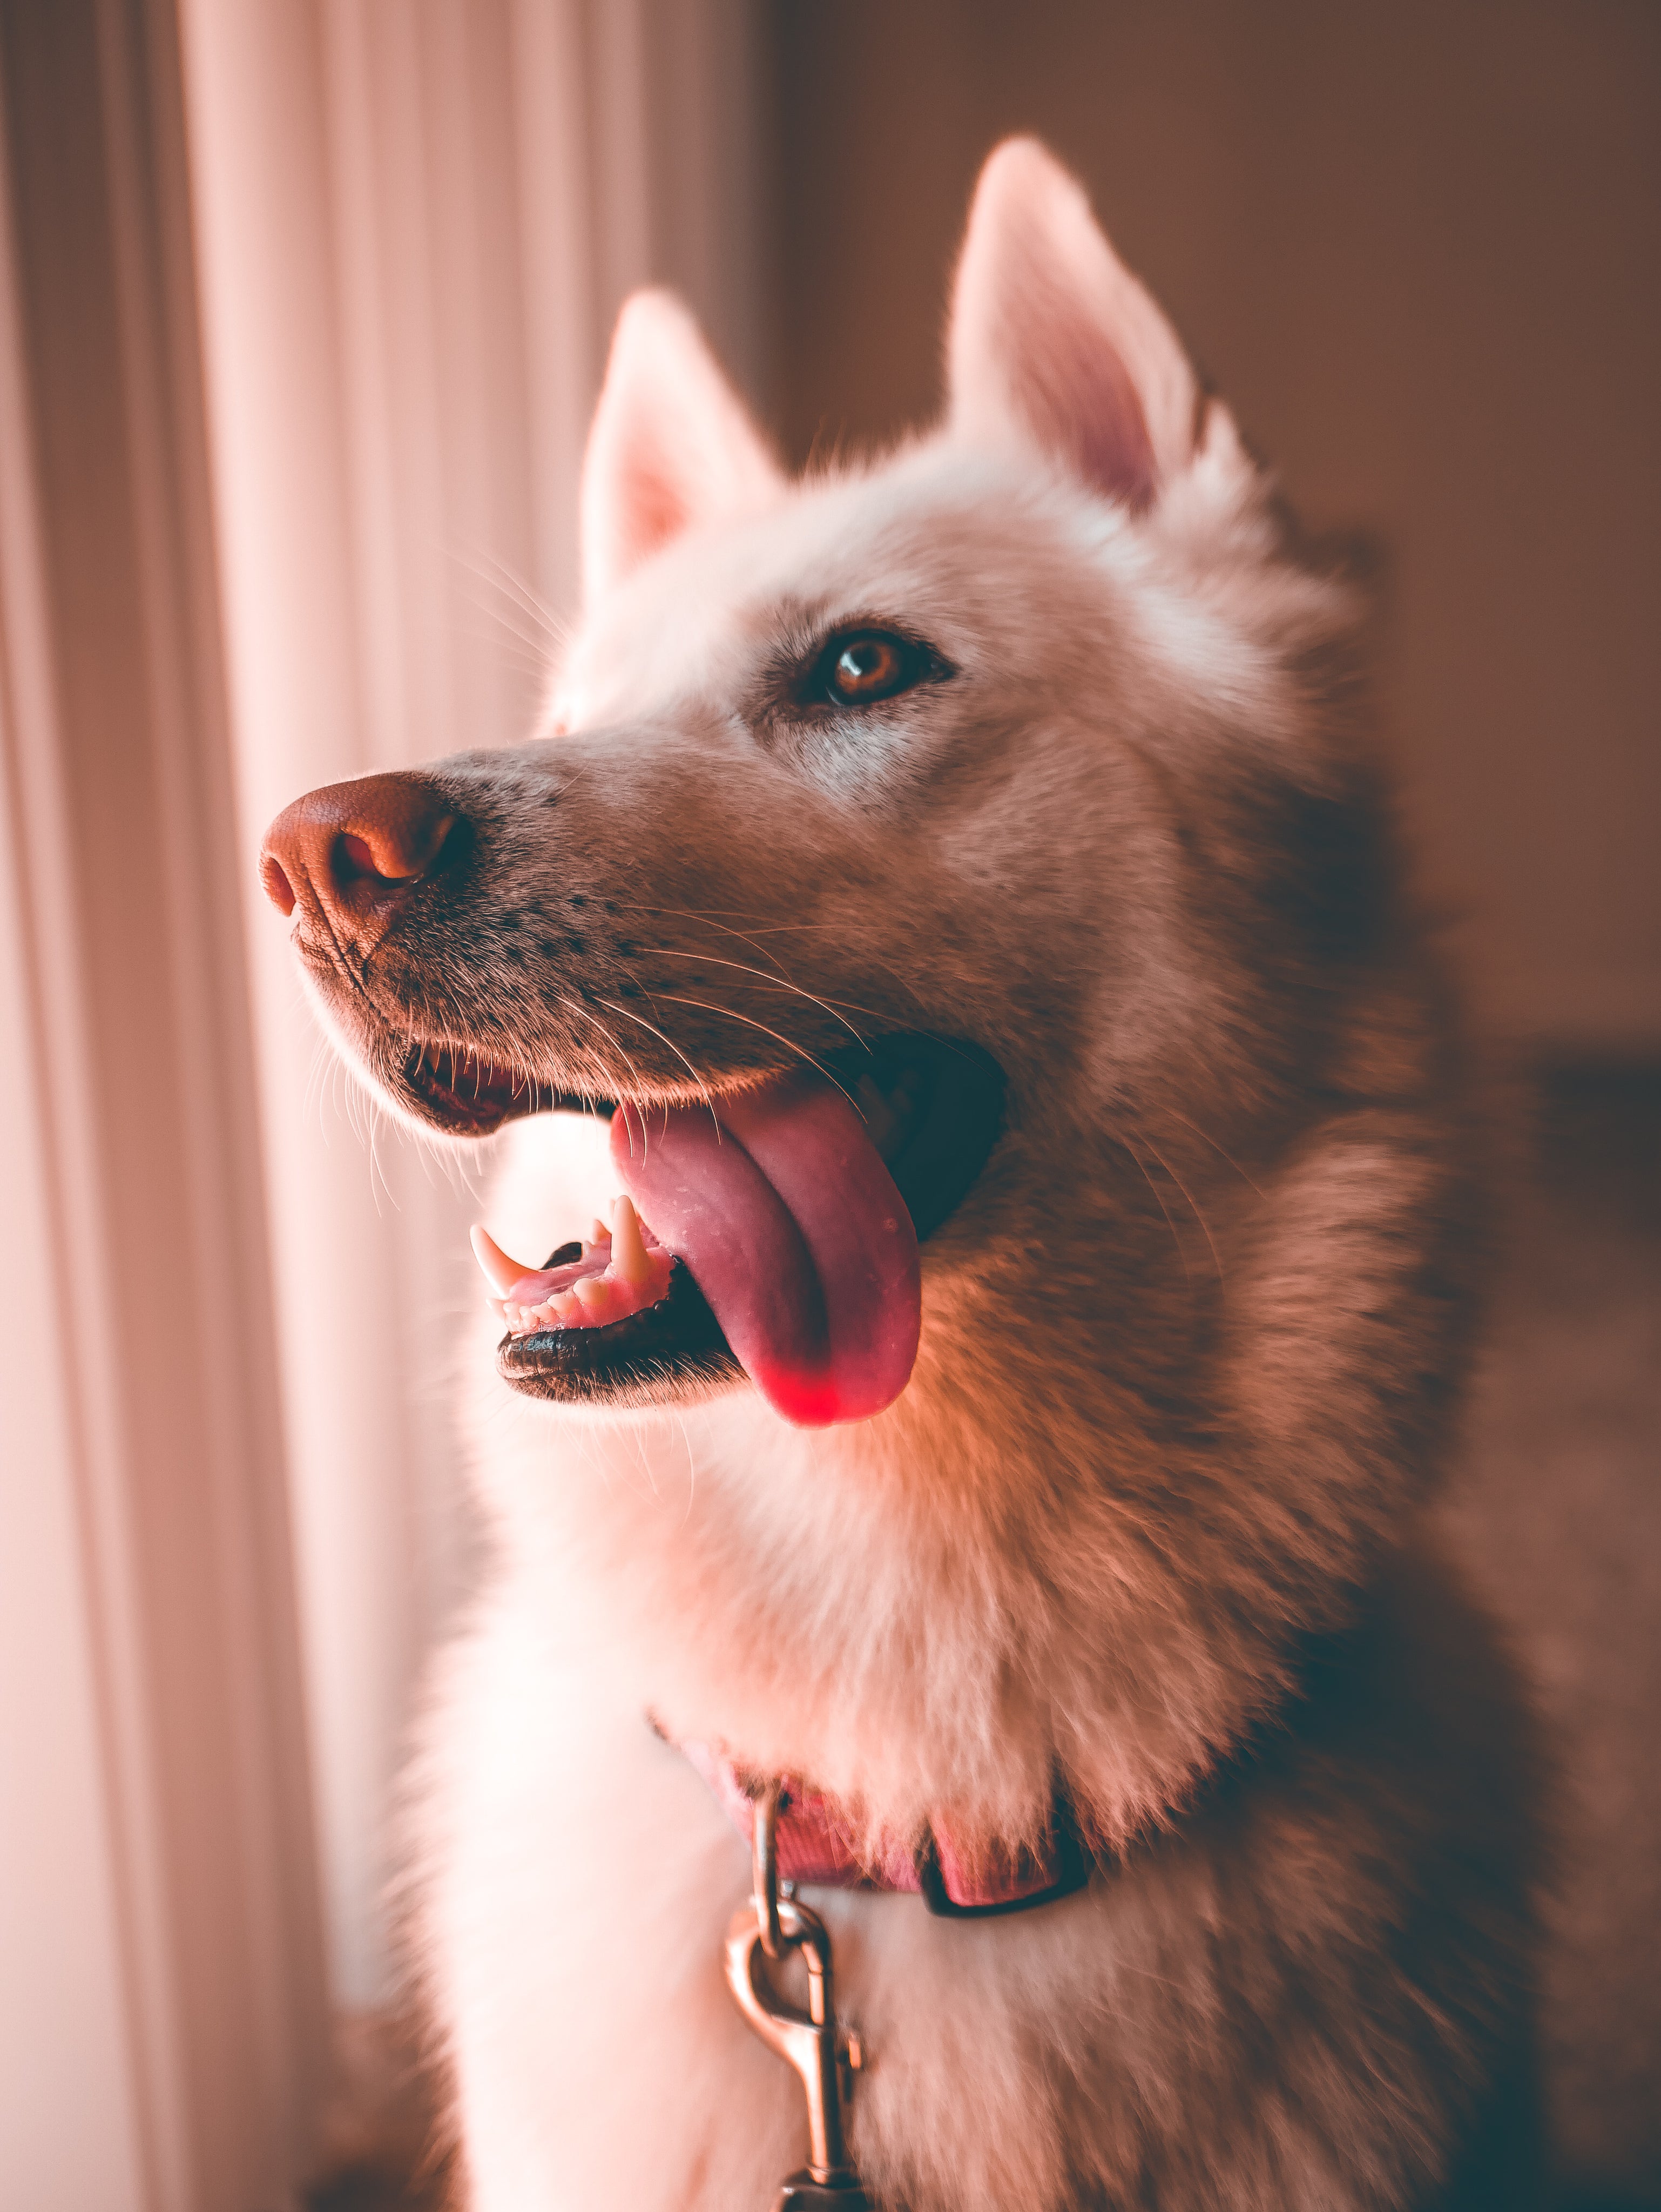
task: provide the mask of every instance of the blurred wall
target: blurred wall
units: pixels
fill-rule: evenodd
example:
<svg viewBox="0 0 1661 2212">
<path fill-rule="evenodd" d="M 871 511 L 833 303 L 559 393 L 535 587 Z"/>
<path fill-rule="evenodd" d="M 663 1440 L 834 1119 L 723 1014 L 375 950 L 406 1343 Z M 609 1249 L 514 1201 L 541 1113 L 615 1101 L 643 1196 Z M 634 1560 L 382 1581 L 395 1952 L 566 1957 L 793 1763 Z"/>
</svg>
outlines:
<svg viewBox="0 0 1661 2212">
<path fill-rule="evenodd" d="M 999 136 L 1033 130 L 1080 172 L 1123 256 L 1151 285 L 1312 526 L 1374 536 L 1385 556 L 1386 667 L 1400 763 L 1431 886 L 1457 910 L 1481 1010 L 1499 1030 L 1549 1044 L 1648 1051 L 1661 1044 L 1661 623 L 1654 609 L 1661 536 L 1661 11 L 1645 1 L 1401 0 L 1391 9 L 1333 8 L 1327 0 L 1028 0 L 1019 7 L 973 0 L 782 0 L 774 15 L 779 149 L 779 418 L 792 453 L 888 435 L 937 404 L 938 341 L 949 268 L 977 164 Z"/>
</svg>

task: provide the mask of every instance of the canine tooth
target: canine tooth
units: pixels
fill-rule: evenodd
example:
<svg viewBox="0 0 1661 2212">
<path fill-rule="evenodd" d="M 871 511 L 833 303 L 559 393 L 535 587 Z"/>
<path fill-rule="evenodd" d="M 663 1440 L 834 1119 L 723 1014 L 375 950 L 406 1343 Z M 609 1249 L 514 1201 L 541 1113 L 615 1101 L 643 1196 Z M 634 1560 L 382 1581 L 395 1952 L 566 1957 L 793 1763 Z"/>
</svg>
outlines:
<svg viewBox="0 0 1661 2212">
<path fill-rule="evenodd" d="M 526 1275 L 536 1272 L 533 1267 L 515 1261 L 503 1251 L 481 1224 L 474 1226 L 470 1232 L 470 1241 L 476 1259 L 498 1297 L 504 1297 L 515 1284 Z"/>
<path fill-rule="evenodd" d="M 636 1288 L 650 1281 L 653 1273 L 652 1262 L 645 1248 L 636 1211 L 627 1194 L 620 1194 L 615 1202 L 611 1270 L 620 1279 Z"/>
</svg>

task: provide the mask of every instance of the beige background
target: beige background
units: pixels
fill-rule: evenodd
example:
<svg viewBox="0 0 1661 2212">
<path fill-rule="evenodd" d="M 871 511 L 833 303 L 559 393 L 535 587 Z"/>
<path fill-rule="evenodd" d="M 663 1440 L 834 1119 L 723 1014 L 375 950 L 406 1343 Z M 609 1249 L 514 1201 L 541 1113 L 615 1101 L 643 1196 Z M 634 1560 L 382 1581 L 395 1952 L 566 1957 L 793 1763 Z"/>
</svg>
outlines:
<svg viewBox="0 0 1661 2212">
<path fill-rule="evenodd" d="M 945 276 L 975 169 L 986 148 L 1010 130 L 1037 131 L 1082 175 L 1119 250 L 1154 288 L 1311 525 L 1376 537 L 1385 563 L 1392 731 L 1431 884 L 1459 911 L 1480 1006 L 1501 1030 L 1579 1048 L 1650 1050 L 1661 1044 L 1660 628 L 1655 611 L 1661 482 L 1661 10 L 1645 3 L 1336 6 L 1329 0 L 950 4 L 950 0 L 789 0 L 774 9 L 778 325 L 773 410 L 791 451 L 886 435 L 933 406 Z"/>
</svg>

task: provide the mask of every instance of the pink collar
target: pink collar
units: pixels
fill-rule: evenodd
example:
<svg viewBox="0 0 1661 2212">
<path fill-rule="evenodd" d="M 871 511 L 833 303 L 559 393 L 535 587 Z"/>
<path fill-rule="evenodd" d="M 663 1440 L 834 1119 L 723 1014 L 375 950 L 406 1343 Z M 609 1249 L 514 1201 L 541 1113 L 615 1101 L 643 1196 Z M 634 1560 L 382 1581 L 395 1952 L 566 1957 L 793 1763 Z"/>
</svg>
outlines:
<svg viewBox="0 0 1661 2212">
<path fill-rule="evenodd" d="M 874 1863 L 858 1851 L 856 1831 L 832 1799 L 782 1777 L 777 1832 L 779 1875 L 801 1884 L 922 1895 L 931 1911 L 949 1917 L 986 1917 L 1043 1905 L 1084 1887 L 1095 1856 L 1082 1838 L 1064 1794 L 1058 1791 L 1049 1832 L 1040 1850 L 994 1845 L 986 1863 L 975 1867 L 956 1849 L 946 1827 L 935 1822 L 916 1851 L 901 1842 L 885 1843 Z M 754 1800 L 735 1761 L 703 1743 L 687 1741 L 678 1746 L 747 1842 L 753 1838 Z"/>
</svg>

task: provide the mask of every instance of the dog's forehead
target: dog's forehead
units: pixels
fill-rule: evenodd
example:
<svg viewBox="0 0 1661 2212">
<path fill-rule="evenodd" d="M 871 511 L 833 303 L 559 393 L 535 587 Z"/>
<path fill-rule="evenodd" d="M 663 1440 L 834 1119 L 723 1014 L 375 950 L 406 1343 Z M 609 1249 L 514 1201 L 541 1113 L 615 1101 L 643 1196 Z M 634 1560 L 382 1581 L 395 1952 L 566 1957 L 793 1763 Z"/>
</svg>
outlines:
<svg viewBox="0 0 1661 2212">
<path fill-rule="evenodd" d="M 984 636 L 1001 610 L 1018 617 L 1018 601 L 1043 604 L 1069 576 L 1076 591 L 1083 568 L 1100 584 L 1101 562 L 1125 529 L 1094 504 L 1078 501 L 997 459 L 937 445 L 918 448 L 865 472 L 846 471 L 792 486 L 772 508 L 743 519 L 688 532 L 649 562 L 589 616 L 571 644 L 558 684 L 558 712 L 581 725 L 655 711 L 694 696 L 716 704 L 752 683 L 758 661 L 849 620 L 899 623 L 948 647 L 971 627 Z"/>
</svg>

